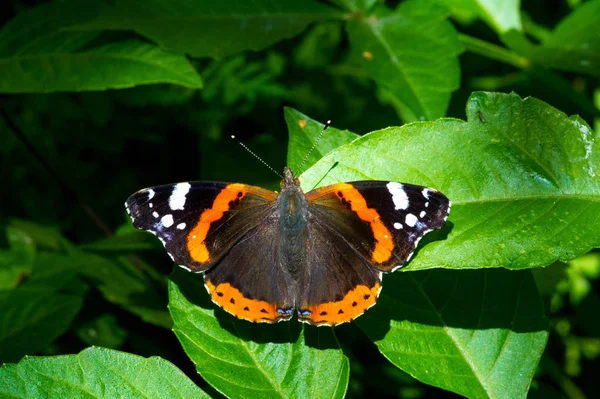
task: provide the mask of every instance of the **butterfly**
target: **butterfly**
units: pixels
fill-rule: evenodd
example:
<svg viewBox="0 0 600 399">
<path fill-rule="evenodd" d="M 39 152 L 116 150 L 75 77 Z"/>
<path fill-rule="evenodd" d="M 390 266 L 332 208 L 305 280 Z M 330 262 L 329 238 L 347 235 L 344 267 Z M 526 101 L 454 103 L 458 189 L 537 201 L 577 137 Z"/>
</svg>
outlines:
<svg viewBox="0 0 600 399">
<path fill-rule="evenodd" d="M 185 182 L 142 189 L 130 196 L 125 205 L 135 227 L 152 233 L 158 237 L 175 263 L 192 273 L 204 273 L 205 286 L 213 302 L 234 316 L 248 321 L 273 323 L 291 319 L 296 312 L 300 321 L 319 326 L 332 326 L 353 320 L 375 304 L 382 287 L 382 273 L 394 271 L 408 262 L 422 237 L 430 231 L 444 227 L 451 204 L 445 195 L 432 188 L 387 181 L 361 181 L 333 184 L 304 193 L 291 169 L 285 167 L 280 193 L 245 184 L 217 182 Z"/>
</svg>

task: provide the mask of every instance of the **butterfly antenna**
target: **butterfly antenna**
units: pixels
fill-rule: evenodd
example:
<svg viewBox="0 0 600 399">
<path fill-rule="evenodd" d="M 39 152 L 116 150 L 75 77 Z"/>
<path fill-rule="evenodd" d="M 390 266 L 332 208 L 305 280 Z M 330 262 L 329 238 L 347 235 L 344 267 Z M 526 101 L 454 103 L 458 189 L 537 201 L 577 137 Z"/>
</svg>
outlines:
<svg viewBox="0 0 600 399">
<path fill-rule="evenodd" d="M 247 151 L 262 163 L 273 172 L 281 178 L 283 179 L 283 176 L 274 169 L 267 163 L 261 158 L 252 151 L 243 143 L 237 138 L 233 135 L 232 134 L 231 138 L 244 148 Z"/>
<path fill-rule="evenodd" d="M 319 142 L 322 137 L 324 133 L 330 125 L 332 120 L 328 120 L 325 124 L 322 130 L 315 140 L 312 146 L 307 153 L 305 157 L 300 164 L 298 168 L 298 172 L 300 172 L 301 171 L 303 166 L 308 159 L 310 155 L 316 147 L 318 142 Z"/>
</svg>

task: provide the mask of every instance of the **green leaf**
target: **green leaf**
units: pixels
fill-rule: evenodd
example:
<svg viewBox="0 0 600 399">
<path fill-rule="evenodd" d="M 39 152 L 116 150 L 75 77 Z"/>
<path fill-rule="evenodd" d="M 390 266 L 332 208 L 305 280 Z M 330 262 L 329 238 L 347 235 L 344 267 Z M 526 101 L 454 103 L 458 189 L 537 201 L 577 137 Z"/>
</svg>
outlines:
<svg viewBox="0 0 600 399">
<path fill-rule="evenodd" d="M 561 22 L 551 34 L 546 38 L 541 46 L 535 46 L 532 53 L 526 54 L 539 64 L 547 67 L 587 74 L 600 77 L 600 37 L 597 33 L 598 18 L 600 14 L 600 0 L 592 0 L 581 5 Z"/>
<path fill-rule="evenodd" d="M 520 13 L 520 0 L 441 0 L 437 0 L 451 9 L 452 15 L 458 15 L 460 19 L 467 21 L 471 20 L 473 16 L 478 16 L 494 29 L 499 35 L 510 30 L 522 31 L 522 25 Z"/>
<path fill-rule="evenodd" d="M 43 252 L 39 252 L 33 267 L 32 274 L 23 282 L 22 287 L 32 290 L 36 290 L 57 292 L 58 291 L 74 293 L 83 293 L 85 290 L 84 283 L 78 278 L 77 274 L 80 264 L 77 258 L 73 256 L 67 256 L 55 253 Z"/>
<path fill-rule="evenodd" d="M 17 288 L 0 292 L 0 361 L 12 362 L 16 361 L 25 354 L 34 354 L 43 350 L 70 327 L 71 323 L 82 307 L 84 295 L 87 289 L 86 285 L 77 277 L 78 261 L 72 256 L 66 256 L 53 253 L 39 252 L 32 267 L 31 275 L 21 281 Z"/>
<path fill-rule="evenodd" d="M 530 98 L 523 100 L 516 95 L 479 92 L 472 95 L 467 106 L 468 122 L 447 118 L 436 122 L 410 124 L 399 128 L 393 127 L 371 133 L 327 155 L 300 177 L 304 189 L 346 181 L 371 179 L 401 181 L 433 187 L 445 193 L 453 203 L 446 229 L 427 235 L 428 244 L 421 247 L 408 267 L 412 270 L 440 267 L 456 269 L 498 267 L 517 269 L 547 265 L 557 260 L 569 260 L 600 245 L 600 193 L 597 174 L 600 153 L 595 147 L 592 131 L 578 116 L 569 117 L 539 100 Z"/>
<path fill-rule="evenodd" d="M 92 254 L 82 252 L 76 255 L 80 266 L 79 272 L 83 275 L 92 279 L 106 299 L 137 315 L 145 321 L 166 328 L 172 328 L 172 321 L 165 308 L 166 300 L 157 288 L 157 283 L 139 268 L 140 260 L 123 257 L 112 259 Z"/>
<path fill-rule="evenodd" d="M 20 13 L 0 30 L 0 75 L 11 79 L 0 79 L 0 91 L 9 93 L 95 90 L 131 87 L 142 84 L 161 83 L 170 83 L 192 88 L 202 88 L 201 79 L 184 55 L 169 52 L 147 43 L 137 40 L 128 40 L 95 46 L 95 42 L 99 37 L 100 31 L 68 32 L 72 26 L 94 18 L 101 12 L 101 3 L 91 2 L 90 4 L 74 1 L 64 1 L 41 5 Z"/>
<path fill-rule="evenodd" d="M 85 323 L 76 330 L 77 336 L 84 342 L 89 345 L 93 345 L 116 349 L 120 347 L 124 342 L 127 336 L 127 331 L 120 327 L 115 316 L 112 314 L 106 313 Z"/>
<path fill-rule="evenodd" d="M 298 35 L 312 22 L 333 19 L 341 19 L 343 15 L 340 11 L 311 0 L 299 0 L 291 2 L 276 2 L 264 0 L 250 2 L 239 0 L 225 2 L 180 0 L 122 0 L 115 2 L 114 7 L 108 7 L 96 19 L 73 28 L 79 30 L 127 30 L 131 29 L 149 38 L 164 47 L 187 53 L 196 57 L 223 57 L 246 50 L 258 51 L 284 39 Z"/>
<path fill-rule="evenodd" d="M 386 89 L 412 110 L 418 120 L 432 120 L 444 116 L 450 99 L 450 94 L 459 87 L 460 71 L 458 56 L 463 49 L 458 39 L 457 32 L 447 20 L 448 14 L 444 8 L 432 2 L 424 2 L 417 0 L 403 2 L 393 14 L 381 9 L 366 18 L 358 16 L 347 23 L 350 44 L 355 58 L 361 60 L 361 64 L 368 72 L 378 85 Z"/>
<path fill-rule="evenodd" d="M 385 275 L 383 289 L 377 306 L 356 321 L 359 327 L 375 342 L 382 353 L 394 364 L 423 382 L 455 392 L 470 398 L 494 398 L 498 397 L 525 398 L 534 373 L 547 341 L 549 323 L 545 316 L 543 307 L 530 271 L 511 271 L 499 269 L 468 271 L 437 270 Z"/>
<path fill-rule="evenodd" d="M 91 347 L 76 355 L 68 355 L 52 357 L 28 357 L 15 364 L 4 365 L 0 370 L 0 396 L 15 398 L 39 398 L 43 397 L 64 398 L 174 398 L 209 398 L 209 396 L 196 386 L 187 376 L 171 363 L 158 357 L 145 358 L 135 355 L 108 349 Z"/>
<path fill-rule="evenodd" d="M 56 38 L 62 38 L 61 31 L 67 27 L 94 17 L 101 11 L 101 2 L 93 1 L 85 2 L 84 7 L 82 2 L 77 0 L 66 0 L 64 1 L 54 1 L 24 10 L 19 13 L 4 25 L 0 31 L 0 59 L 6 58 L 13 55 L 30 53 L 33 49 L 39 51 L 52 43 L 61 49 L 73 50 L 80 47 L 83 43 L 72 39 L 62 43 Z M 73 38 L 78 37 L 86 39 L 95 37 L 98 33 L 92 33 L 85 35 L 72 35 Z"/>
<path fill-rule="evenodd" d="M 37 248 L 43 249 L 47 249 L 56 251 L 65 249 L 70 247 L 70 242 L 63 237 L 57 228 L 45 226 L 24 220 L 16 219 L 12 219 L 7 230 L 7 234 L 18 234 L 21 236 L 27 236 Z M 10 237 L 8 241 L 12 241 Z"/>
<path fill-rule="evenodd" d="M 12 77 L 9 79 L 0 79 L 0 92 L 10 93 L 97 90 L 132 87 L 140 84 L 167 83 L 177 84 L 192 88 L 203 87 L 200 78 L 184 56 L 168 52 L 157 47 L 137 40 L 130 40 L 121 42 L 112 43 L 80 52 L 62 52 L 55 48 L 41 49 L 35 53 L 15 54 L 0 58 L 0 75 Z M 80 33 L 75 33 L 67 37 L 60 37 L 61 43 L 79 39 Z"/>
<path fill-rule="evenodd" d="M 323 129 L 324 125 L 299 112 L 289 107 L 284 107 L 284 114 L 289 134 L 289 139 L 287 161 L 288 167 L 289 165 L 295 172 L 303 160 L 309 153 Z M 331 151 L 339 147 L 352 141 L 360 136 L 347 130 L 340 130 L 329 126 L 322 136 L 304 164 L 303 169 L 307 169 L 321 158 Z"/>
<path fill-rule="evenodd" d="M 377 2 L 377 0 L 329 0 L 333 3 L 347 10 L 355 12 L 366 12 L 370 10 Z"/>
<path fill-rule="evenodd" d="M 198 372 L 206 381 L 226 396 L 232 398 L 294 398 L 299 397 L 318 398 L 340 398 L 344 396 L 348 382 L 349 370 L 348 360 L 343 354 L 331 329 L 304 327 L 298 322 L 284 322 L 276 325 L 254 324 L 237 319 L 212 305 L 203 286 L 203 277 L 176 268 L 169 286 L 170 301 L 169 308 L 175 324 L 173 329 L 187 354 L 195 364 Z"/>
<path fill-rule="evenodd" d="M 23 255 L 25 254 L 12 250 L 6 250 L 0 249 L 0 291 L 12 289 L 19 285 L 31 272 L 32 264 Z"/>
<path fill-rule="evenodd" d="M 72 321 L 82 307 L 82 298 L 75 295 L 60 294 L 49 290 L 23 288 L 0 292 L 0 363 L 18 361 L 24 354 L 34 354 L 42 350 L 51 343 L 68 329 Z"/>
<path fill-rule="evenodd" d="M 36 253 L 36 248 L 35 243 L 31 236 L 24 231 L 9 225 L 6 229 L 6 237 L 10 246 L 10 250 L 0 250 L 0 290 L 15 288 L 19 284 L 31 273 L 35 259 Z"/>
<path fill-rule="evenodd" d="M 143 250 L 154 249 L 162 249 L 163 247 L 157 242 L 156 238 L 144 232 L 128 230 L 126 233 L 119 234 L 90 243 L 80 245 L 79 248 L 86 251 L 109 253 L 124 253 Z"/>
</svg>

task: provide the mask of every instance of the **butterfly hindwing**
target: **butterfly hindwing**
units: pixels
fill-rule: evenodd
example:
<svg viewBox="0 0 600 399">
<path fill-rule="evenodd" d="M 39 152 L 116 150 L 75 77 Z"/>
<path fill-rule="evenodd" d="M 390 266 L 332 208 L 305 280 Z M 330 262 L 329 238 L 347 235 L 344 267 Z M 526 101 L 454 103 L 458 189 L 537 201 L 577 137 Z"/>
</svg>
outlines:
<svg viewBox="0 0 600 399">
<path fill-rule="evenodd" d="M 381 288 L 381 273 L 372 267 L 369 260 L 357 255 L 352 244 L 347 241 L 348 237 L 340 234 L 322 213 L 317 217 L 311 214 L 308 224 L 309 248 L 307 255 L 307 263 L 310 267 L 298 295 L 297 302 L 299 320 L 318 326 L 325 325 L 332 326 L 350 321 L 363 314 L 367 309 L 375 304 Z"/>
<path fill-rule="evenodd" d="M 242 237 L 250 230 L 262 222 L 272 211 L 277 193 L 254 186 L 216 182 L 185 182 L 175 184 L 158 186 L 138 191 L 126 201 L 126 207 L 135 227 L 155 234 L 161 241 L 174 262 L 188 270 L 195 272 L 201 272 L 210 268 Z"/>
<path fill-rule="evenodd" d="M 280 266 L 279 241 L 279 214 L 275 212 L 257 226 L 249 231 L 217 262 L 215 266 L 205 273 L 205 284 L 211 296 L 211 299 L 225 310 L 239 318 L 255 322 L 276 322 L 289 319 L 293 316 L 294 308 L 294 301 L 293 282 Z"/>
<path fill-rule="evenodd" d="M 306 194 L 312 214 L 329 224 L 333 230 L 344 236 L 361 257 L 368 260 L 378 270 L 385 272 L 393 271 L 407 263 L 414 252 L 420 239 L 428 232 L 443 226 L 450 210 L 450 201 L 441 193 L 433 189 L 414 185 L 383 181 L 359 181 L 347 183 L 340 183 L 314 190 Z M 369 230 L 368 235 L 364 230 Z"/>
</svg>

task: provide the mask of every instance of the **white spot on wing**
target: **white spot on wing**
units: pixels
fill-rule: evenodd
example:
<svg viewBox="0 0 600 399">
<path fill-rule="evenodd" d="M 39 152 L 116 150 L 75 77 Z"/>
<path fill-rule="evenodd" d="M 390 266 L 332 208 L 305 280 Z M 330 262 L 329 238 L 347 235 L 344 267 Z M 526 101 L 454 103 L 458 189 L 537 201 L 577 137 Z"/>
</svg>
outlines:
<svg viewBox="0 0 600 399">
<path fill-rule="evenodd" d="M 413 227 L 416 225 L 417 221 L 417 217 L 414 215 L 410 213 L 406 215 L 406 217 L 405 222 L 408 226 Z"/>
<path fill-rule="evenodd" d="M 429 207 L 429 203 L 428 201 L 425 203 L 425 207 Z"/>
<path fill-rule="evenodd" d="M 418 216 L 421 218 L 423 218 L 425 216 L 426 212 L 425 211 L 421 211 L 420 215 Z"/>
<path fill-rule="evenodd" d="M 422 195 L 427 199 L 429 199 L 429 197 L 430 193 L 434 190 L 432 190 L 428 188 L 424 188 L 422 191 Z"/>
<path fill-rule="evenodd" d="M 155 211 L 151 214 L 156 218 L 160 217 L 159 216 L 159 214 Z"/>
<path fill-rule="evenodd" d="M 190 189 L 191 185 L 188 183 L 180 183 L 175 185 L 172 193 L 169 199 L 169 205 L 172 210 L 183 210 L 186 200 L 186 196 Z"/>
<path fill-rule="evenodd" d="M 395 210 L 403 209 L 403 210 L 407 209 L 409 205 L 409 201 L 406 193 L 404 189 L 402 184 L 395 182 L 391 182 L 387 184 L 388 190 L 392 196 L 392 200 L 395 206 Z"/>
<path fill-rule="evenodd" d="M 168 228 L 172 226 L 174 222 L 173 217 L 171 214 L 167 214 L 161 218 L 162 225 L 166 228 Z"/>
<path fill-rule="evenodd" d="M 403 228 L 401 223 L 397 222 L 395 222 L 394 225 L 393 225 L 395 229 L 399 229 L 398 230 Z"/>
<path fill-rule="evenodd" d="M 153 208 L 153 203 L 149 203 L 149 207 L 152 208 Z"/>
<path fill-rule="evenodd" d="M 179 229 L 181 230 L 185 229 L 186 225 L 186 223 L 181 223 L 176 226 L 178 230 Z"/>
<path fill-rule="evenodd" d="M 148 189 L 148 200 L 151 200 L 155 195 L 155 191 L 152 189 Z"/>
</svg>

